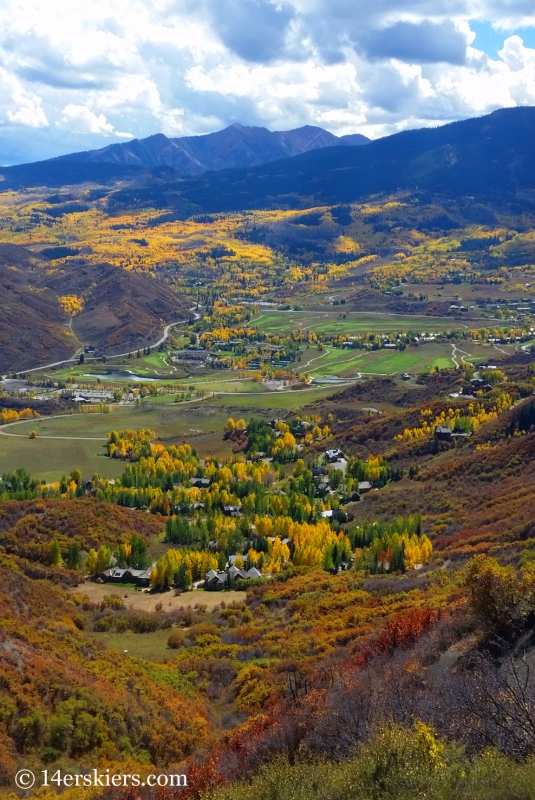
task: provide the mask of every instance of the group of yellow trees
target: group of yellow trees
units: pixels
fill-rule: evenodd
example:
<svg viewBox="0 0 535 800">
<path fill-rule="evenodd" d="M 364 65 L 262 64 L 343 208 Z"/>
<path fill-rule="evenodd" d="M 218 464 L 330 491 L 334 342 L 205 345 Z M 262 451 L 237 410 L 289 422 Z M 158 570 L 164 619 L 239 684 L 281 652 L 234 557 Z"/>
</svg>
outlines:
<svg viewBox="0 0 535 800">
<path fill-rule="evenodd" d="M 58 297 L 58 301 L 60 306 L 65 312 L 71 316 L 75 316 L 82 312 L 84 303 L 83 298 L 75 295 L 66 295 Z"/>
<path fill-rule="evenodd" d="M 13 409 L 5 408 L 0 410 L 0 425 L 6 424 L 22 420 L 28 420 L 39 417 L 39 413 L 30 408 L 25 408 L 20 411 L 17 411 Z"/>
<path fill-rule="evenodd" d="M 185 585 L 204 578 L 205 573 L 209 570 L 218 568 L 218 557 L 212 553 L 204 551 L 169 549 L 158 561 L 151 573 L 151 585 L 156 588 L 167 588 L 175 583 L 176 576 L 182 568 L 186 577 Z"/>
<path fill-rule="evenodd" d="M 467 406 L 449 409 L 441 412 L 433 417 L 433 413 L 430 409 L 426 409 L 421 412 L 421 423 L 419 427 L 404 430 L 402 434 L 395 435 L 394 439 L 412 441 L 432 437 L 437 426 L 449 427 L 452 431 L 456 429 L 468 432 L 476 432 L 481 425 L 496 419 L 513 405 L 513 401 L 510 395 L 506 393 L 501 393 L 496 400 L 486 408 L 485 404 L 470 402 Z"/>
</svg>

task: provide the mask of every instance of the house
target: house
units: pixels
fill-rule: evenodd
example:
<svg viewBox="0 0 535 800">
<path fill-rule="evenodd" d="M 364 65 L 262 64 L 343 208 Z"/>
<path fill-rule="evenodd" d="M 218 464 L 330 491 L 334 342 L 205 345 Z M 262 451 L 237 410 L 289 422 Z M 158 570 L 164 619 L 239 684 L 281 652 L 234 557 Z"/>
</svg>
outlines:
<svg viewBox="0 0 535 800">
<path fill-rule="evenodd" d="M 127 570 L 125 574 L 130 576 L 130 581 L 140 586 L 146 587 L 150 586 L 152 569 L 156 565 L 152 565 L 145 569 L 137 569 L 131 568 Z"/>
<path fill-rule="evenodd" d="M 248 570 L 242 569 L 232 566 L 226 571 L 216 571 L 212 569 L 205 574 L 204 588 L 208 591 L 219 591 L 225 589 L 231 581 L 253 579 L 261 578 L 262 574 L 257 568 L 253 567 Z"/>
<path fill-rule="evenodd" d="M 127 571 L 125 568 L 112 567 L 102 572 L 100 578 L 105 582 L 126 582 L 124 576 Z"/>
<path fill-rule="evenodd" d="M 322 476 L 328 475 L 328 471 L 325 467 L 321 466 L 313 466 L 312 471 L 313 476 L 317 477 Z"/>
<path fill-rule="evenodd" d="M 331 519 L 333 516 L 333 510 L 331 509 L 326 509 L 328 510 L 321 511 L 320 514 L 321 517 Z"/>
<path fill-rule="evenodd" d="M 359 502 L 361 499 L 360 494 L 356 491 L 354 491 L 350 496 L 341 498 L 341 504 L 344 505 L 355 502 Z"/>
<path fill-rule="evenodd" d="M 200 487 L 206 487 L 210 486 L 211 482 L 211 478 L 200 477 L 196 477 L 190 479 L 191 486 Z"/>
<path fill-rule="evenodd" d="M 373 488 L 373 484 L 369 481 L 360 481 L 358 484 L 358 492 L 360 493 L 364 493 L 368 492 Z"/>
<path fill-rule="evenodd" d="M 344 457 L 344 452 L 337 448 L 333 448 L 335 449 L 330 449 L 325 452 L 325 458 L 329 463 L 333 463 L 340 460 Z"/>
<path fill-rule="evenodd" d="M 103 582 L 126 583 L 133 583 L 139 586 L 148 587 L 151 581 L 151 574 L 154 564 L 144 569 L 111 567 L 99 575 Z"/>
<path fill-rule="evenodd" d="M 228 574 L 231 580 L 246 579 L 247 575 L 246 571 L 237 567 L 233 565 L 228 568 Z"/>
<path fill-rule="evenodd" d="M 236 505 L 224 505 L 223 508 L 224 514 L 228 516 L 239 516 L 242 507 L 240 503 Z"/>
<path fill-rule="evenodd" d="M 223 590 L 227 583 L 227 576 L 226 572 L 217 572 L 211 568 L 205 575 L 205 584 L 204 589 L 210 591 L 214 591 Z"/>
<path fill-rule="evenodd" d="M 451 441 L 452 437 L 452 429 L 448 427 L 444 426 L 437 426 L 435 429 L 434 434 L 437 439 L 444 441 Z"/>
<path fill-rule="evenodd" d="M 74 402 L 91 402 L 108 401 L 113 399 L 113 392 L 106 390 L 79 390 L 73 398 Z"/>
<path fill-rule="evenodd" d="M 248 578 L 251 579 L 262 578 L 262 573 L 255 567 L 251 567 L 247 572 Z"/>
</svg>

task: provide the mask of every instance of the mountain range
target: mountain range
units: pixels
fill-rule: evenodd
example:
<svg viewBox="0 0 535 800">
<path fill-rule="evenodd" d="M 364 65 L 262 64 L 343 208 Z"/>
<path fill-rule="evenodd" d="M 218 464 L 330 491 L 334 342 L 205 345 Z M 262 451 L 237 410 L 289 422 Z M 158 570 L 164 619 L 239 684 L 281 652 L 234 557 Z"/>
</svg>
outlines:
<svg viewBox="0 0 535 800">
<path fill-rule="evenodd" d="M 123 185 L 110 193 L 107 203 L 109 211 L 145 207 L 170 210 L 184 218 L 196 213 L 282 207 L 307 208 L 315 205 L 355 202 L 376 194 L 391 194 L 400 191 L 426 191 L 432 194 L 494 198 L 528 193 L 535 185 L 535 107 L 518 107 L 498 110 L 483 117 L 460 121 L 435 128 L 410 130 L 369 142 L 365 147 L 351 145 L 362 140 L 358 136 L 337 138 L 322 129 L 307 127 L 284 133 L 237 126 L 202 137 L 187 137 L 188 145 L 197 147 L 194 166 L 192 154 L 186 156 L 186 146 L 160 135 L 85 153 L 72 154 L 57 159 L 3 168 L 0 186 L 3 190 L 41 186 L 58 187 L 89 182 L 104 185 L 122 181 Z M 199 175 L 184 176 L 186 160 L 191 169 L 208 170 Z M 281 157 L 284 150 L 297 154 Z M 221 169 L 230 163 L 243 165 Z"/>
<path fill-rule="evenodd" d="M 371 141 L 360 133 L 338 137 L 320 127 L 306 126 L 287 131 L 270 131 L 263 127 L 252 127 L 234 124 L 221 131 L 204 135 L 170 138 L 161 133 L 142 139 L 134 139 L 126 143 L 110 145 L 102 149 L 69 154 L 54 160 L 90 163 L 108 163 L 146 168 L 169 167 L 186 176 L 198 176 L 208 171 L 255 166 L 325 147 L 364 145 Z"/>
<path fill-rule="evenodd" d="M 162 186 L 151 185 L 136 193 L 135 202 L 139 205 L 149 202 L 160 207 L 179 208 L 186 202 L 208 212 L 281 207 L 305 208 L 317 205 L 355 202 L 377 194 L 391 194 L 401 191 L 424 191 L 437 195 L 499 198 L 526 195 L 535 187 L 535 107 L 520 107 L 498 110 L 486 116 L 452 123 L 440 127 L 406 131 L 373 141 L 364 147 L 328 147 L 252 168 L 220 171 Z M 129 189 L 122 193 L 126 205 L 130 202 Z M 120 207 L 121 193 L 115 193 L 114 202 Z M 522 202 L 531 202 L 525 196 Z"/>
</svg>

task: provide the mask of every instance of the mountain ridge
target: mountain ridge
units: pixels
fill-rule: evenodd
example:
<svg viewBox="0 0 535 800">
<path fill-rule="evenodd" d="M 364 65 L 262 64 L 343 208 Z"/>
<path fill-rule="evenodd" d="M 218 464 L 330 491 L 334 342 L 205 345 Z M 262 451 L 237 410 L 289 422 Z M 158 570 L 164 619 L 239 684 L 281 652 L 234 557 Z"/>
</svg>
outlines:
<svg viewBox="0 0 535 800">
<path fill-rule="evenodd" d="M 404 131 L 368 143 L 365 148 L 351 145 L 353 137 L 346 137 L 346 146 L 324 146 L 261 164 L 208 171 L 200 175 L 185 177 L 172 166 L 161 164 L 147 168 L 136 164 L 76 160 L 85 154 L 73 154 L 58 159 L 3 168 L 0 189 L 72 185 L 86 182 L 108 184 L 126 182 L 109 196 L 108 211 L 146 207 L 176 211 L 183 218 L 202 212 L 220 212 L 261 208 L 305 208 L 315 205 L 357 202 L 373 195 L 387 195 L 402 191 L 420 191 L 458 196 L 500 197 L 529 192 L 535 185 L 535 153 L 532 146 L 535 135 L 535 108 L 527 106 L 497 110 L 486 116 L 453 122 L 442 126 Z M 157 133 L 157 141 L 172 148 L 172 141 Z M 309 145 L 321 129 L 307 129 Z M 203 146 L 210 146 L 210 134 L 205 137 Z"/>
<path fill-rule="evenodd" d="M 247 169 L 231 169 L 184 180 L 175 184 L 169 182 L 161 197 L 160 206 L 173 207 L 173 201 L 187 201 L 208 212 L 231 211 L 242 209 L 287 207 L 302 208 L 318 205 L 355 202 L 377 194 L 393 194 L 400 191 L 421 191 L 448 195 L 507 196 L 529 191 L 535 187 L 535 154 L 532 143 L 535 138 L 535 107 L 518 107 L 498 110 L 486 116 L 450 123 L 444 126 L 405 131 L 371 142 L 365 147 L 328 147 Z M 113 199 L 120 205 L 121 196 L 129 195 L 116 192 Z M 146 186 L 147 195 L 156 193 L 154 187 Z M 142 202 L 139 192 L 136 201 Z"/>
<path fill-rule="evenodd" d="M 75 161 L 81 163 L 112 163 L 118 165 L 133 166 L 151 169 L 157 167 L 171 167 L 185 176 L 197 176 L 209 171 L 238 167 L 251 167 L 321 148 L 333 146 L 351 146 L 367 144 L 370 140 L 359 133 L 338 137 L 319 127 L 307 125 L 287 131 L 270 131 L 266 128 L 236 123 L 220 131 L 203 135 L 172 138 L 160 133 L 123 143 L 116 143 L 100 149 L 63 155 L 50 161 Z"/>
<path fill-rule="evenodd" d="M 165 284 L 107 263 L 89 264 L 80 259 L 53 269 L 52 263 L 40 255 L 17 245 L 0 243 L 0 374 L 10 369 L 18 371 L 33 367 L 37 364 L 73 356 L 78 336 L 83 343 L 95 345 L 97 352 L 113 353 L 118 350 L 135 349 L 151 344 L 164 327 L 162 322 L 169 323 L 189 316 L 189 303 Z M 59 298 L 64 295 L 76 295 L 84 299 L 83 310 L 73 320 L 70 334 L 68 327 L 69 315 L 60 307 Z"/>
</svg>

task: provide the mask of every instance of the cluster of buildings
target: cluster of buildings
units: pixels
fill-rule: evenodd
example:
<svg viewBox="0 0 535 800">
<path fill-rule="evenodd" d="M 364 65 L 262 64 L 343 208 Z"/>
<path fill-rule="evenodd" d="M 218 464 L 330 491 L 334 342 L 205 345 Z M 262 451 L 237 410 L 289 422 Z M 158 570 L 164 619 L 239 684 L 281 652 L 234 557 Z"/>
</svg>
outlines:
<svg viewBox="0 0 535 800">
<path fill-rule="evenodd" d="M 210 591 L 214 591 L 223 590 L 229 587 L 238 580 L 244 580 L 261 578 L 262 574 L 255 566 L 248 569 L 241 569 L 232 564 L 223 571 L 210 570 L 205 574 L 204 589 Z M 231 560 L 235 560 L 236 557 L 231 556 Z"/>
</svg>

